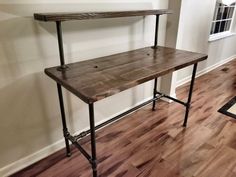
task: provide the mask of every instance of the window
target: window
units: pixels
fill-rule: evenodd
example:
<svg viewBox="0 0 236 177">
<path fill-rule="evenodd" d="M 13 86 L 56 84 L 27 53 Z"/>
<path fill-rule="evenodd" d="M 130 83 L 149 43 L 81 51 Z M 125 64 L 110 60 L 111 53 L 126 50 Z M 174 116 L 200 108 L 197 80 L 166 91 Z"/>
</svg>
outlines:
<svg viewBox="0 0 236 177">
<path fill-rule="evenodd" d="M 229 34 L 231 27 L 234 15 L 235 7 L 236 2 L 229 4 L 231 5 L 226 5 L 221 2 L 223 1 L 217 1 L 216 4 L 215 13 L 214 11 L 214 16 L 213 20 L 210 35 L 211 33 L 210 39 L 213 35 L 213 37 L 217 34 Z"/>
</svg>

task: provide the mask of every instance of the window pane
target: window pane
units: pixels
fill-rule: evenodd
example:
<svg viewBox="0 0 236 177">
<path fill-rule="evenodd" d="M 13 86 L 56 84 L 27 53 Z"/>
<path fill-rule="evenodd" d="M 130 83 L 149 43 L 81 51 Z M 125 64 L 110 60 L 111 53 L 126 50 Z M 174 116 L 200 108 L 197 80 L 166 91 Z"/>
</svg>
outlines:
<svg viewBox="0 0 236 177">
<path fill-rule="evenodd" d="M 225 31 L 229 31 L 230 30 L 231 20 L 228 20 L 226 23 L 225 27 Z"/>
<path fill-rule="evenodd" d="M 224 32 L 226 23 L 226 21 L 221 21 L 220 25 L 220 29 L 219 32 Z"/>
<path fill-rule="evenodd" d="M 215 26 L 214 33 L 218 33 L 220 28 L 220 22 L 216 22 Z"/>
<path fill-rule="evenodd" d="M 211 34 L 214 34 L 215 24 L 217 23 L 214 22 L 212 23 Z"/>
<path fill-rule="evenodd" d="M 217 18 L 218 11 L 219 5 L 219 3 L 216 3 L 216 8 L 215 9 L 213 21 L 215 21 Z"/>
<path fill-rule="evenodd" d="M 234 7 L 230 7 L 229 14 L 229 18 L 232 18 L 233 17 Z"/>
<path fill-rule="evenodd" d="M 232 18 L 231 15 L 231 13 L 232 7 L 229 7 L 227 17 L 227 19 Z"/>
<path fill-rule="evenodd" d="M 220 20 L 222 18 L 222 14 L 223 14 L 224 7 L 219 7 L 218 10 L 217 14 L 217 18 L 215 19 Z"/>
<path fill-rule="evenodd" d="M 227 19 L 228 17 L 229 12 L 230 8 L 229 7 L 225 7 L 223 13 L 222 19 Z"/>
</svg>

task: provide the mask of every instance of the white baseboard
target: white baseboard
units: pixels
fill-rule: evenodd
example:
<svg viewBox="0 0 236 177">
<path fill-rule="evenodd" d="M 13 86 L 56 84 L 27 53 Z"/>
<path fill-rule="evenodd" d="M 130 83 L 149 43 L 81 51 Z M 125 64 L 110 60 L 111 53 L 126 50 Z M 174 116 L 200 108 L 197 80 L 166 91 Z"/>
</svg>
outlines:
<svg viewBox="0 0 236 177">
<path fill-rule="evenodd" d="M 224 60 L 222 60 L 219 62 L 200 71 L 198 73 L 197 71 L 196 78 L 201 76 L 211 71 L 224 64 L 235 59 L 236 59 L 236 55 L 234 55 Z M 189 76 L 185 78 L 178 81 L 177 80 L 176 88 L 190 81 L 191 80 L 191 76 Z"/>
</svg>

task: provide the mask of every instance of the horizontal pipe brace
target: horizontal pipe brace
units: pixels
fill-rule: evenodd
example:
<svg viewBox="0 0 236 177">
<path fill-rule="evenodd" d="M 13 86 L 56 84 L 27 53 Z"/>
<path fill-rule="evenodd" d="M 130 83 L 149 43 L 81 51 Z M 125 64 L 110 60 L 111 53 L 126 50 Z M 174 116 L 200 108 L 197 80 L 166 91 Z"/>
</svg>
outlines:
<svg viewBox="0 0 236 177">
<path fill-rule="evenodd" d="M 131 113 L 135 111 L 136 110 L 140 109 L 142 107 L 147 105 L 151 103 L 155 100 L 156 101 L 162 98 L 164 96 L 160 95 L 158 97 L 151 99 L 139 105 L 124 112 L 100 124 L 95 127 L 95 130 L 97 130 L 117 120 L 125 116 L 126 115 Z M 90 134 L 90 130 L 86 130 L 88 131 L 84 131 L 79 134 L 74 136 L 74 137 L 76 140 L 77 141 L 82 138 Z"/>
<path fill-rule="evenodd" d="M 90 130 L 86 130 L 88 131 L 84 131 L 79 134 L 74 136 L 74 137 L 76 140 L 77 141 L 81 139 L 89 134 L 90 134 Z"/>
<path fill-rule="evenodd" d="M 170 96 L 157 91 L 156 90 L 156 94 L 161 95 L 161 96 L 176 102 L 185 106 L 186 107 L 190 106 L 189 105 L 189 103 L 186 103 L 182 101 L 177 99 Z"/>
<path fill-rule="evenodd" d="M 90 163 L 91 164 L 95 163 L 93 162 L 91 157 L 87 152 L 78 142 L 75 137 L 71 135 L 70 136 L 69 132 L 66 138 L 71 141 L 74 146 L 85 156 Z"/>
</svg>

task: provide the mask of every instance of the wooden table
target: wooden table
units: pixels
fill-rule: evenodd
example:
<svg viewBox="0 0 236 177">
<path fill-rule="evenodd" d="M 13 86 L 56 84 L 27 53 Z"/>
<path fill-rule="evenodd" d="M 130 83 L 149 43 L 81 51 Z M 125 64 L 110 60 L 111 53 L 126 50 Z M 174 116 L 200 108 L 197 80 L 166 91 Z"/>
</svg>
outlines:
<svg viewBox="0 0 236 177">
<path fill-rule="evenodd" d="M 93 176 L 97 177 L 97 172 L 96 145 L 95 130 L 100 128 L 148 104 L 152 103 L 152 110 L 154 110 L 156 101 L 163 97 L 173 100 L 185 106 L 186 110 L 183 127 L 187 125 L 188 116 L 191 100 L 194 82 L 198 62 L 202 61 L 207 59 L 207 55 L 203 54 L 163 47 L 157 45 L 159 15 L 171 13 L 169 10 L 142 10 L 138 11 L 101 12 L 71 13 L 47 13 L 35 14 L 35 19 L 43 21 L 56 21 L 61 65 L 54 67 L 45 69 L 45 73 L 54 80 L 56 80 L 61 111 L 63 130 L 66 146 L 67 156 L 71 156 L 69 141 L 71 141 L 90 162 L 93 170 Z M 135 16 L 144 16 L 147 15 L 156 15 L 156 24 L 154 46 L 148 47 L 90 60 L 75 63 L 65 64 L 63 47 L 61 23 L 62 21 L 73 20 L 82 20 L 104 18 L 109 18 Z M 154 80 L 153 98 L 99 125 L 95 126 L 94 117 L 94 103 L 105 98 L 113 95 L 151 80 Z M 74 94 L 79 98 L 89 105 L 89 109 L 90 129 L 75 136 L 72 136 L 67 129 L 62 92 L 62 86 Z M 186 103 L 177 99 L 161 93 L 157 91 L 157 78 L 166 74 L 186 67 L 194 64 L 188 99 Z M 91 135 L 91 156 L 78 142 L 78 140 L 89 134 Z"/>
</svg>

